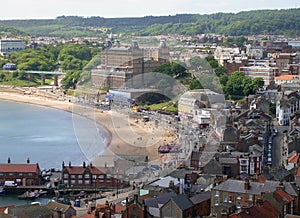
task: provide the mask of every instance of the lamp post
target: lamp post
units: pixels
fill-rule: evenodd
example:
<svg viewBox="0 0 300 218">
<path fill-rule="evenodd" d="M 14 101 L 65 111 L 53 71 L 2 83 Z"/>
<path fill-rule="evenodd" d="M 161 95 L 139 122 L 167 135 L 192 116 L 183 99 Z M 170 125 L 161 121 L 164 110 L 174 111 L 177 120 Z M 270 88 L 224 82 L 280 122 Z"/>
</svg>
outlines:
<svg viewBox="0 0 300 218">
<path fill-rule="evenodd" d="M 117 200 L 118 198 L 118 190 L 119 178 L 118 169 L 117 171 Z"/>
</svg>

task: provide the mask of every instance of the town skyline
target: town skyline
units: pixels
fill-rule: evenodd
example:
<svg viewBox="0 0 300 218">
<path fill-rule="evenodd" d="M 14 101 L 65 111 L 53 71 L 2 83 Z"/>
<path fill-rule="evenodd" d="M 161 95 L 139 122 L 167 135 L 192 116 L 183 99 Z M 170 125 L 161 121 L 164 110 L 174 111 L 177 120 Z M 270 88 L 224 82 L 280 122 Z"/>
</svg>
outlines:
<svg viewBox="0 0 300 218">
<path fill-rule="evenodd" d="M 172 0 L 159 1 L 155 0 L 151 1 L 123 0 L 116 0 L 112 2 L 108 2 L 89 0 L 83 2 L 78 0 L 72 2 L 68 0 L 62 2 L 57 0 L 40 2 L 38 3 L 33 0 L 24 1 L 12 0 L 7 2 L 6 3 L 6 8 L 14 8 L 14 14 L 9 10 L 3 10 L 0 16 L 0 20 L 31 19 L 52 19 L 59 16 L 81 16 L 85 17 L 98 16 L 107 18 L 120 17 L 133 17 L 173 15 L 178 14 L 209 14 L 221 12 L 224 13 L 236 13 L 244 11 L 267 9 L 286 9 L 299 7 L 299 3 L 295 0 L 284 1 L 282 0 L 278 0 L 270 4 L 270 1 L 264 0 L 256 0 L 249 2 L 242 2 L 235 0 L 219 1 L 221 0 L 213 0 L 208 3 L 201 0 L 190 0 L 184 1 L 180 0 L 170 1 Z M 18 8 L 14 6 L 18 4 Z"/>
</svg>

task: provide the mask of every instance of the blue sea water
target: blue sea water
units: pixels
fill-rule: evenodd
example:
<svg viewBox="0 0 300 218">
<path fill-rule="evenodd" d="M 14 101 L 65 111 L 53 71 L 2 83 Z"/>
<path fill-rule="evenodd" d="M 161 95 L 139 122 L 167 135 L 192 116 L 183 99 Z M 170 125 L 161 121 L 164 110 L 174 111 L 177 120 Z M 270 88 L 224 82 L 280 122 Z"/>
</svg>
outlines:
<svg viewBox="0 0 300 218">
<path fill-rule="evenodd" d="M 9 156 L 12 163 L 25 163 L 28 157 L 31 163 L 39 163 L 40 167 L 45 169 L 54 168 L 61 168 L 62 160 L 67 164 L 70 160 L 73 165 L 81 165 L 83 161 L 90 161 L 104 151 L 106 142 L 108 138 L 108 134 L 103 127 L 96 125 L 94 121 L 78 116 L 68 112 L 47 107 L 1 100 L 0 103 L 0 163 L 6 163 Z M 78 123 L 74 129 L 74 120 Z M 78 134 L 82 138 L 78 139 Z"/>
</svg>

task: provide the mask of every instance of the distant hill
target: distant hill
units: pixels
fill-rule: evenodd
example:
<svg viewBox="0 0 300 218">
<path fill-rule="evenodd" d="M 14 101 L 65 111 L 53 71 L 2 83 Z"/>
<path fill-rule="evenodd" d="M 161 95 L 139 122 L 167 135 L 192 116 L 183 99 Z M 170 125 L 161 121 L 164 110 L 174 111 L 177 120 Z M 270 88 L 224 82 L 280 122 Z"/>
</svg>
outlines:
<svg viewBox="0 0 300 218">
<path fill-rule="evenodd" d="M 223 34 L 236 36 L 241 35 L 264 34 L 277 34 L 291 36 L 300 35 L 300 8 L 296 9 L 270 10 L 260 10 L 248 11 L 236 13 L 217 13 L 209 15 L 191 14 L 182 14 L 171 16 L 149 16 L 137 18 L 114 18 L 92 17 L 87 18 L 74 16 L 61 16 L 54 19 L 17 20 L 8 20 L 0 21 L 0 26 L 13 27 L 21 32 L 25 32 L 31 35 L 40 36 L 56 36 L 60 37 L 81 36 L 100 36 L 108 32 L 141 35 L 176 34 L 192 35 L 196 34 L 209 33 Z"/>
</svg>

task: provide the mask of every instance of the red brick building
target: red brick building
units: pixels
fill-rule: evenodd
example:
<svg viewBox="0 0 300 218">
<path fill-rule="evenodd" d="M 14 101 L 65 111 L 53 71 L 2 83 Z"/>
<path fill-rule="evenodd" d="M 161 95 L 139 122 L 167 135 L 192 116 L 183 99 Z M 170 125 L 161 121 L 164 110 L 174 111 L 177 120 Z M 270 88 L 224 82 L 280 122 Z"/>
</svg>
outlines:
<svg viewBox="0 0 300 218">
<path fill-rule="evenodd" d="M 106 171 L 90 164 L 88 166 L 84 161 L 82 166 L 72 166 L 70 161 L 69 166 L 62 165 L 62 181 L 64 185 L 77 187 L 75 186 L 86 187 L 121 187 L 119 188 L 125 187 L 129 185 L 129 183 L 123 179 L 123 175 L 116 175 L 111 171 L 108 170 Z"/>
<path fill-rule="evenodd" d="M 38 163 L 34 164 L 30 164 L 29 158 L 26 164 L 12 164 L 10 158 L 9 158 L 7 164 L 0 164 L 0 183 L 5 183 L 5 181 L 14 181 L 17 185 L 21 186 L 40 185 L 41 179 L 41 172 Z"/>
</svg>

